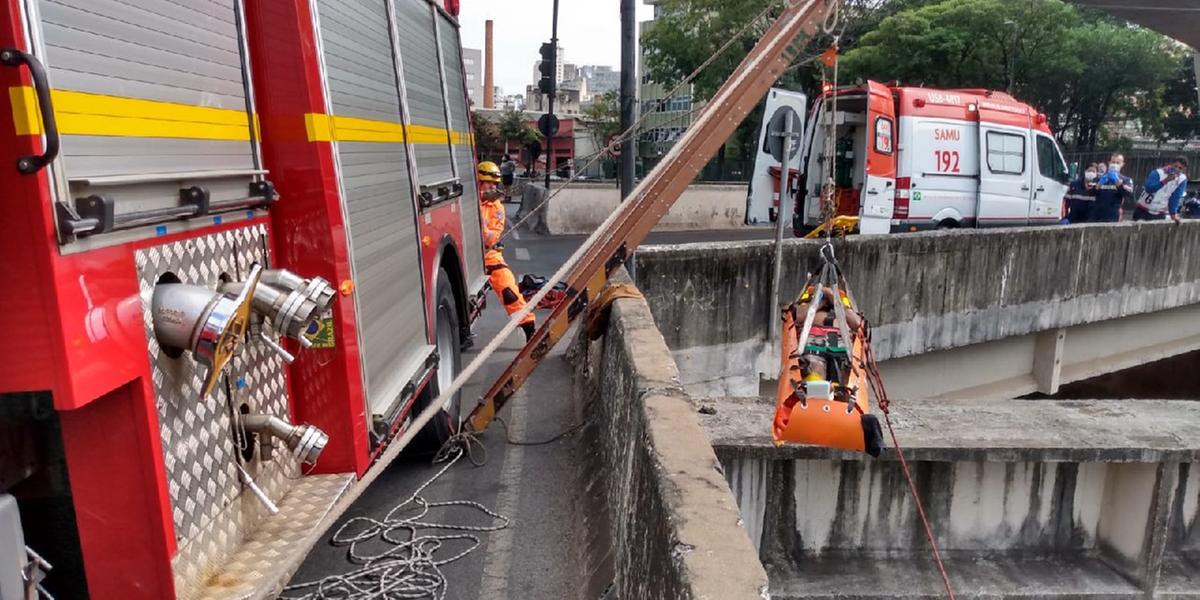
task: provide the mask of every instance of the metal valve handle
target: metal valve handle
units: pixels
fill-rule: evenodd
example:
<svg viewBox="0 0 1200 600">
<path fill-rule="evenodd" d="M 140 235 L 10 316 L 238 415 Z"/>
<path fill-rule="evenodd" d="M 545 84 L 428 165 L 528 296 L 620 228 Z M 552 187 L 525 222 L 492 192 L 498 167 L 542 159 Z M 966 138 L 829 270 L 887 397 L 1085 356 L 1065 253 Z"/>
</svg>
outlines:
<svg viewBox="0 0 1200 600">
<path fill-rule="evenodd" d="M 221 297 L 213 308 L 212 316 L 204 325 L 200 332 L 195 352 L 205 357 L 209 367 L 201 393 L 201 398 L 206 398 L 218 380 L 225 367 L 232 358 L 244 339 L 250 319 L 251 304 L 255 288 L 262 274 L 262 266 L 254 264 L 239 295 L 232 299 L 227 296 Z"/>
</svg>

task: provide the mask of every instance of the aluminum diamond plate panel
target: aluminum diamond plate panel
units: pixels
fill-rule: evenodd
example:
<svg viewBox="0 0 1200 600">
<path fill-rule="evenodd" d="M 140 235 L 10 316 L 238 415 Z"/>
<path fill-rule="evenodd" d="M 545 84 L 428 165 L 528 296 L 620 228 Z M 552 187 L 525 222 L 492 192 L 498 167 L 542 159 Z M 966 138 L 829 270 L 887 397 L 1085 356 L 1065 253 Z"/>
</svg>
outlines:
<svg viewBox="0 0 1200 600">
<path fill-rule="evenodd" d="M 267 518 L 229 558 L 225 570 L 212 578 L 200 597 L 204 600 L 225 600 L 274 597 L 277 588 L 299 566 L 307 554 L 310 544 L 306 543 L 314 533 L 312 526 L 321 521 L 353 482 L 353 474 L 334 474 L 303 477 L 296 483 L 280 505 L 278 514 Z"/>
<path fill-rule="evenodd" d="M 266 228 L 262 225 L 236 229 L 141 250 L 136 257 L 164 457 L 178 551 L 173 561 L 178 598 L 197 598 L 211 575 L 226 568 L 230 556 L 266 515 L 266 509 L 250 494 L 244 494 L 235 465 L 242 461 L 241 450 L 245 442 L 234 435 L 234 423 L 244 405 L 247 411 L 289 418 L 287 391 L 283 362 L 256 337 L 260 325 L 251 325 L 252 335 L 209 398 L 199 399 L 202 370 L 186 352 L 181 358 L 171 358 L 159 348 L 153 334 L 149 308 L 155 282 L 170 271 L 184 283 L 216 289 L 223 274 L 235 280 L 244 276 L 254 262 L 269 265 Z M 298 474 L 297 465 L 284 448 L 278 446 L 272 461 L 261 461 L 256 451 L 244 467 L 273 500 L 284 499 Z"/>
</svg>

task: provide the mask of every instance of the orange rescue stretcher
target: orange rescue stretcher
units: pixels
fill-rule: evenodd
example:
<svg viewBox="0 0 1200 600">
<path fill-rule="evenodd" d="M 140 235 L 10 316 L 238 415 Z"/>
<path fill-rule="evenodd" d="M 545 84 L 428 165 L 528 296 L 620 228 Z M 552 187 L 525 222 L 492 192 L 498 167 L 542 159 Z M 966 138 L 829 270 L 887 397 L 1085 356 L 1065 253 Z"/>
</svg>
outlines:
<svg viewBox="0 0 1200 600">
<path fill-rule="evenodd" d="M 877 458 L 883 449 L 883 434 L 878 418 L 869 412 L 870 387 L 866 361 L 867 325 L 858 312 L 837 266 L 827 257 L 820 272 L 809 280 L 799 298 L 783 309 L 781 364 L 773 429 L 774 444 L 799 443 L 863 452 Z"/>
</svg>

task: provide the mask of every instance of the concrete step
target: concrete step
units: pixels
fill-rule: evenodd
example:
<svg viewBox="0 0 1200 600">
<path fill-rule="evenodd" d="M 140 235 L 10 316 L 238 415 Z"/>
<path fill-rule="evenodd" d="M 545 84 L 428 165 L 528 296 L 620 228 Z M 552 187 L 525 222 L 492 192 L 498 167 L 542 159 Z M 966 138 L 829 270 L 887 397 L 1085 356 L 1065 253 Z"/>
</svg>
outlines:
<svg viewBox="0 0 1200 600">
<path fill-rule="evenodd" d="M 1200 598 L 1200 469 L 1194 468 L 1200 453 L 1200 402 L 1144 400 L 1019 401 L 925 400 L 895 402 L 892 416 L 929 519 L 963 598 L 1130 598 L 1135 597 Z M 772 587 L 774 598 L 940 598 L 940 583 L 928 562 L 928 547 L 894 451 L 874 461 L 864 454 L 791 444 L 776 448 L 769 435 L 774 406 L 769 398 L 701 400 L 700 420 L 710 437 L 739 506 L 744 525 L 765 564 L 773 566 Z"/>
<path fill-rule="evenodd" d="M 956 597 L 962 599 L 1102 599 L 1107 600 L 1145 598 L 1143 592 L 1102 560 L 1081 554 L 1037 556 L 1009 554 L 991 555 L 947 555 L 944 559 Z M 828 598 L 851 600 L 897 599 L 911 600 L 941 599 L 946 597 L 942 581 L 934 563 L 928 554 L 874 559 L 862 557 L 826 557 L 807 559 L 798 564 L 768 569 L 772 600 L 806 600 Z"/>
<path fill-rule="evenodd" d="M 1194 462 L 1200 458 L 1200 402 L 1183 400 L 961 400 L 894 401 L 891 415 L 899 439 L 909 459 L 931 461 L 989 461 L 1154 462 L 1169 461 Z M 719 455 L 742 458 L 767 457 L 774 459 L 856 458 L 858 454 L 790 444 L 776 449 L 769 432 L 775 408 L 773 398 L 726 398 L 698 401 L 703 406 L 716 410 L 714 415 L 701 414 L 701 421 Z"/>
</svg>

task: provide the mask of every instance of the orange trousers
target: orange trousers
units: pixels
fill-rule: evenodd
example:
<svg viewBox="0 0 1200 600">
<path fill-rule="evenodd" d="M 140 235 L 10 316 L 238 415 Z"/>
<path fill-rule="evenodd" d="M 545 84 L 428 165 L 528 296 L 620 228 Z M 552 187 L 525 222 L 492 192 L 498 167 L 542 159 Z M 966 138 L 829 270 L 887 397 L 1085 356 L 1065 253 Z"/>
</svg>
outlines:
<svg viewBox="0 0 1200 600">
<path fill-rule="evenodd" d="M 491 250 L 485 257 L 485 269 L 488 275 L 491 287 L 509 315 L 516 313 L 526 306 L 526 302 L 521 294 L 513 272 L 503 260 L 503 256 L 496 250 Z M 531 324 L 535 322 L 535 315 L 531 312 L 521 320 L 521 325 Z"/>
</svg>

